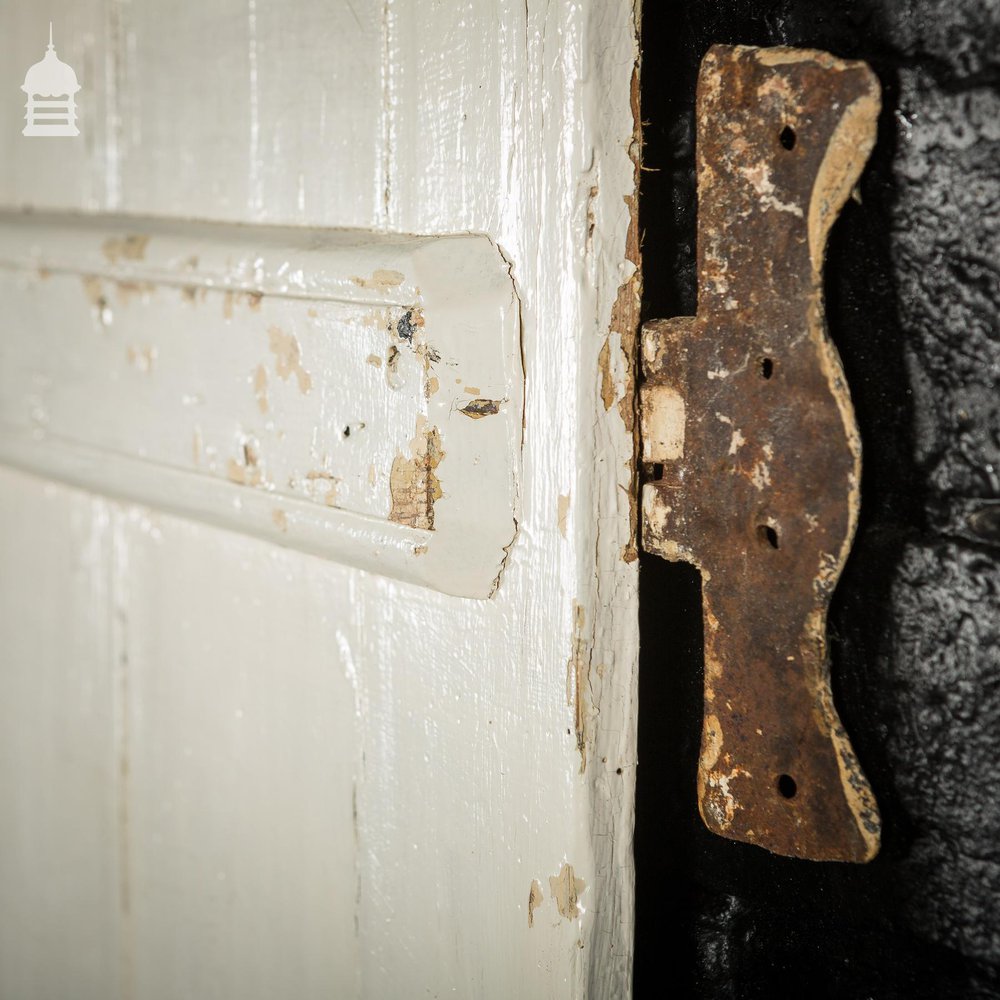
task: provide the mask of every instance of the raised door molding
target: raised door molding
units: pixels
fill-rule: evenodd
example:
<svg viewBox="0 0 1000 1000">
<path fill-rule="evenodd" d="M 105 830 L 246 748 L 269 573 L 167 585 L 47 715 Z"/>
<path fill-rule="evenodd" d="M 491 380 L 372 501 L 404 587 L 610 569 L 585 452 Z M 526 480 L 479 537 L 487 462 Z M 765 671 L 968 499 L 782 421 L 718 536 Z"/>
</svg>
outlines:
<svg viewBox="0 0 1000 1000">
<path fill-rule="evenodd" d="M 508 264 L 494 242 L 482 235 L 415 237 L 357 231 L 207 224 L 133 218 L 0 213 L 0 283 L 6 314 L 0 345 L 0 461 L 104 494 L 133 500 L 452 594 L 483 599 L 495 590 L 516 527 L 523 397 L 518 302 Z"/>
</svg>

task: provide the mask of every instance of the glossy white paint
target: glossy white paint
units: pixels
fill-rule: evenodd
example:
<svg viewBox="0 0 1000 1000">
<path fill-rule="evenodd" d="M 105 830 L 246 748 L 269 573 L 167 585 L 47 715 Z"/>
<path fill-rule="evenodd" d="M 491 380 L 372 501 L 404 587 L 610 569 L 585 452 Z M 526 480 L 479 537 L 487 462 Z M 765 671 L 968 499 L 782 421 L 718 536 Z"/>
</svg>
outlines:
<svg viewBox="0 0 1000 1000">
<path fill-rule="evenodd" d="M 627 996 L 631 953 L 631 841 L 636 641 L 636 565 L 623 559 L 629 542 L 631 436 L 615 404 L 627 391 L 627 369 L 611 308 L 633 269 L 624 256 L 633 181 L 629 87 L 637 54 L 631 1 L 593 0 L 557 4 L 514 0 L 153 3 L 58 0 L 49 10 L 3 9 L 0 59 L 23 74 L 53 18 L 60 55 L 78 71 L 81 140 L 61 146 L 20 137 L 20 94 L 0 104 L 0 202 L 6 208 L 160 216 L 198 240 L 196 220 L 440 235 L 477 232 L 503 252 L 519 302 L 525 390 L 515 537 L 491 599 L 459 598 L 169 513 L 80 492 L 18 471 L 0 471 L 0 624 L 4 638 L 0 739 L 0 799 L 18 819 L 0 828 L 0 875 L 16 889 L 0 898 L 0 995 L 97 997 L 260 996 L 567 998 Z M 48 413 L 75 391 L 56 340 L 50 340 Z M 344 360 L 334 347 L 309 370 L 316 383 L 336 385 Z M 139 419 L 149 454 L 168 446 L 161 430 Z M 90 401 L 97 412 L 116 406 L 111 390 Z M 355 388 L 357 405 L 377 397 Z"/>
<path fill-rule="evenodd" d="M 0 460 L 109 495 L 132 499 L 462 596 L 488 597 L 494 590 L 515 531 L 523 399 L 517 302 L 507 263 L 486 236 L 410 238 L 335 230 L 221 226 L 108 216 L 99 219 L 22 213 L 0 216 L 0 297 L 7 306 L 6 335 L 0 343 Z M 410 457 L 430 440 L 435 448 L 433 480 Z"/>
</svg>

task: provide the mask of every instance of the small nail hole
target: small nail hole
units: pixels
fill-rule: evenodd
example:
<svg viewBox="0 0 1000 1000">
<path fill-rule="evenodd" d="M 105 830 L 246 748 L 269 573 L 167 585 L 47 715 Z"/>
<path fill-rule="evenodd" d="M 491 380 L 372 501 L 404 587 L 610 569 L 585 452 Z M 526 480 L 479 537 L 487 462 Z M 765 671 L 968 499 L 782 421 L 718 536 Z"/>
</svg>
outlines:
<svg viewBox="0 0 1000 1000">
<path fill-rule="evenodd" d="M 778 778 L 777 783 L 777 787 L 780 794 L 786 799 L 791 799 L 795 797 L 797 793 L 797 783 L 789 774 L 781 774 Z"/>
<path fill-rule="evenodd" d="M 351 431 L 351 427 L 348 425 L 343 428 L 342 435 L 345 439 L 346 438 L 350 437 Z"/>
<path fill-rule="evenodd" d="M 760 364 L 760 371 L 761 377 L 767 380 L 771 378 L 774 372 L 774 361 L 770 358 L 762 358 Z"/>
<path fill-rule="evenodd" d="M 779 135 L 779 140 L 784 149 L 791 151 L 796 143 L 796 133 L 790 126 L 786 125 L 781 131 Z"/>
<path fill-rule="evenodd" d="M 762 545 L 766 545 L 776 550 L 779 548 L 779 537 L 775 528 L 769 525 L 759 525 L 757 528 L 757 536 L 759 541 Z"/>
</svg>

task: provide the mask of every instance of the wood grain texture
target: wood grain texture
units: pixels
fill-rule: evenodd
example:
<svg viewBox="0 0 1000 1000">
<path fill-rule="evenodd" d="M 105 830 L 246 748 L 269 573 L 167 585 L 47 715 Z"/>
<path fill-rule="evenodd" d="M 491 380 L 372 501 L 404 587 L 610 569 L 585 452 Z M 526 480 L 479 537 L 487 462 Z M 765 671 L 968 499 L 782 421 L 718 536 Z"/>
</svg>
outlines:
<svg viewBox="0 0 1000 1000">
<path fill-rule="evenodd" d="M 0 650 L 0 797 L 4 818 L 0 840 L 0 994 L 13 997 L 72 996 L 93 1000 L 117 995 L 117 939 L 123 915 L 119 902 L 118 812 L 121 792 L 116 756 L 118 664 L 113 645 L 112 532 L 110 507 L 104 500 L 0 468 Z"/>
<path fill-rule="evenodd" d="M 128 507 L 105 572 L 128 600 L 121 606 L 115 652 L 128 685 L 108 692 L 132 769 L 107 781 L 134 821 L 116 833 L 116 869 L 134 878 L 134 903 L 116 905 L 121 996 L 152 997 L 177 980 L 193 995 L 261 995 L 282 962 L 296 965 L 298 995 L 570 998 L 628 995 L 631 951 L 631 836 L 637 572 L 621 555 L 629 547 L 632 438 L 617 405 L 606 409 L 600 389 L 624 399 L 631 363 L 616 341 L 603 377 L 600 362 L 619 288 L 635 274 L 625 252 L 633 178 L 630 84 L 637 57 L 634 7 L 624 0 L 561 4 L 488 0 L 451 5 L 400 0 L 266 7 L 259 3 L 130 5 L 109 0 L 88 27 L 93 60 L 102 52 L 103 82 L 84 74 L 80 82 L 109 107 L 64 186 L 36 182 L 45 173 L 22 164 L 45 153 L 8 144 L 17 169 L 3 174 L 2 204 L 295 225 L 357 226 L 404 233 L 485 232 L 508 259 L 520 304 L 526 382 L 518 528 L 497 593 L 488 601 L 464 600 Z M 34 39 L 34 15 L 20 9 L 16 38 Z M 12 530 L 34 537 L 43 528 L 25 513 Z M 77 547 L 92 529 L 85 523 L 65 529 Z M 573 901 L 552 896 L 551 879 L 572 887 Z M 38 59 L 26 39 L 10 58 Z M 271 815 L 275 800 L 288 812 L 289 824 Z M 111 614 L 95 606 L 95 629 Z"/>
</svg>

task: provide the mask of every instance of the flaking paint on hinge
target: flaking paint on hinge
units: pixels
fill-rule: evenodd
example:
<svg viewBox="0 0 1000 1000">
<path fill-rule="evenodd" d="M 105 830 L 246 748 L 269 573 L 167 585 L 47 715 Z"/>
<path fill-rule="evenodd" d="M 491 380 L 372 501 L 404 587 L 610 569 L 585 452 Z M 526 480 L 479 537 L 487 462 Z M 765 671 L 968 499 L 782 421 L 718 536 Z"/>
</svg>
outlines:
<svg viewBox="0 0 1000 1000">
<path fill-rule="evenodd" d="M 643 544 L 651 553 L 696 564 L 703 577 L 704 653 L 704 713 L 698 781 L 699 808 L 708 828 L 778 853 L 821 860 L 867 861 L 878 851 L 878 810 L 832 703 L 826 636 L 826 613 L 853 539 L 859 502 L 860 448 L 851 402 L 837 353 L 827 335 L 822 302 L 822 262 L 829 228 L 858 177 L 876 138 L 879 84 L 867 66 L 814 51 L 714 46 L 703 59 L 697 97 L 698 245 L 698 315 L 649 322 L 643 329 L 642 355 L 647 380 L 642 390 L 643 456 L 651 475 L 643 490 Z"/>
</svg>

